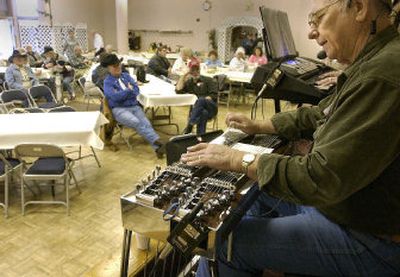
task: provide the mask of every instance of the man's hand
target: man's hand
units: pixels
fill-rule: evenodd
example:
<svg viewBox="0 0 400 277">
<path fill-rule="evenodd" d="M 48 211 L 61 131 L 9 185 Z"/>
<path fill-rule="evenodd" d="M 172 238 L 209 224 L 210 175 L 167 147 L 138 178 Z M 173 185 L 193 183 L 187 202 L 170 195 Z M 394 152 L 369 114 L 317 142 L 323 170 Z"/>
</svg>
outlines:
<svg viewBox="0 0 400 277">
<path fill-rule="evenodd" d="M 238 113 L 228 113 L 227 117 L 226 118 L 226 123 L 228 127 L 230 127 L 238 129 L 250 135 L 259 134 L 275 134 L 277 133 L 270 119 L 264 120 L 257 120 L 259 121 L 249 119 L 248 117 L 242 114 Z"/>
<path fill-rule="evenodd" d="M 319 80 L 315 82 L 318 87 L 329 87 L 337 84 L 337 82 L 338 76 L 343 72 L 339 71 L 332 71 L 328 72 L 319 76 Z"/>
<path fill-rule="evenodd" d="M 235 128 L 240 130 L 250 135 L 254 134 L 259 133 L 257 122 L 255 121 L 250 120 L 249 118 L 242 114 L 238 113 L 228 113 L 227 117 L 226 118 L 226 125 L 229 127 Z"/>
<path fill-rule="evenodd" d="M 243 172 L 242 164 L 242 160 L 245 153 L 228 147 L 223 145 L 219 145 L 202 143 L 195 146 L 188 148 L 188 152 L 182 155 L 181 160 L 191 166 L 207 166 L 211 168 L 227 171 Z"/>
</svg>

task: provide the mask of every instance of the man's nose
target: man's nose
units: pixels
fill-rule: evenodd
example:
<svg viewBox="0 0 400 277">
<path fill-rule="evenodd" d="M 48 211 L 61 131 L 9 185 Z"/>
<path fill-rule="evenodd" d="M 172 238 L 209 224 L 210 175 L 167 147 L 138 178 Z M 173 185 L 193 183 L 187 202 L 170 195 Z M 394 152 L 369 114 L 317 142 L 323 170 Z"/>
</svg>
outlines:
<svg viewBox="0 0 400 277">
<path fill-rule="evenodd" d="M 314 28 L 312 27 L 309 32 L 308 34 L 308 38 L 311 39 L 317 39 L 319 35 L 319 33 L 316 28 Z"/>
</svg>

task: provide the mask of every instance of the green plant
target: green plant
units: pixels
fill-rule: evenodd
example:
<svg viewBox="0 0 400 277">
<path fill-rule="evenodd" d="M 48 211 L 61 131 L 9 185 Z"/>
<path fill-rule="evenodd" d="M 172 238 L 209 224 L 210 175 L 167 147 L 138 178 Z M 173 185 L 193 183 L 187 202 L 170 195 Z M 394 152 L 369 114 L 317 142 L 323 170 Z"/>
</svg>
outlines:
<svg viewBox="0 0 400 277">
<path fill-rule="evenodd" d="M 208 33 L 209 45 L 211 49 L 216 50 L 217 50 L 218 47 L 216 39 L 216 31 L 215 29 L 211 29 Z"/>
</svg>

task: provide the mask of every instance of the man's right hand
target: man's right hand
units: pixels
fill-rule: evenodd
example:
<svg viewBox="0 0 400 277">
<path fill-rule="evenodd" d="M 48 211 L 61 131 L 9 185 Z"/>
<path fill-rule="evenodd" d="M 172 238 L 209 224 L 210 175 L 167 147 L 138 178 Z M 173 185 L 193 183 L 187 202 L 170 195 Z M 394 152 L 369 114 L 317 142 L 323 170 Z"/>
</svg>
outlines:
<svg viewBox="0 0 400 277">
<path fill-rule="evenodd" d="M 256 125 L 258 125 L 256 121 L 253 121 L 246 116 L 242 114 L 238 113 L 228 113 L 226 119 L 226 123 L 228 127 L 230 127 L 238 129 L 250 135 L 254 134 L 259 133 L 258 126 Z"/>
<path fill-rule="evenodd" d="M 250 135 L 259 134 L 276 134 L 276 131 L 270 119 L 259 121 L 252 120 L 250 119 L 246 116 L 242 114 L 238 113 L 228 113 L 227 117 L 226 118 L 226 122 L 227 126 L 238 129 Z"/>
</svg>

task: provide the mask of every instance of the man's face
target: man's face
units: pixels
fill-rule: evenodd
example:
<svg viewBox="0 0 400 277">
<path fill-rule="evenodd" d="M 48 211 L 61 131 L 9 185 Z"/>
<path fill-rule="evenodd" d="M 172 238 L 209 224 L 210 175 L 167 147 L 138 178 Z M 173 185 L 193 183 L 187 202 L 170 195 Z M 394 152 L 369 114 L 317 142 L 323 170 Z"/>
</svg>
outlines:
<svg viewBox="0 0 400 277">
<path fill-rule="evenodd" d="M 121 66 L 121 64 L 116 64 L 114 65 L 110 65 L 107 67 L 108 71 L 111 75 L 115 77 L 119 77 L 120 76 L 122 71 Z"/>
<path fill-rule="evenodd" d="M 216 55 L 212 54 L 211 56 L 210 54 L 210 60 L 212 61 L 216 61 L 217 59 Z"/>
<path fill-rule="evenodd" d="M 32 47 L 30 46 L 26 46 L 26 51 L 28 52 L 32 52 Z"/>
<path fill-rule="evenodd" d="M 163 48 L 164 49 L 159 50 L 159 52 L 158 52 L 161 57 L 166 57 L 167 53 L 167 49 Z"/>
<path fill-rule="evenodd" d="M 23 57 L 19 56 L 21 57 L 16 57 L 13 59 L 13 63 L 18 66 L 22 66 L 26 63 L 27 59 Z"/>
<path fill-rule="evenodd" d="M 82 54 L 82 50 L 79 48 L 75 48 L 74 51 L 76 56 L 81 56 Z"/>
<path fill-rule="evenodd" d="M 325 0 L 313 0 L 313 7 L 309 17 L 310 30 L 308 38 L 316 40 L 317 43 L 322 46 L 330 59 L 336 59 L 342 63 L 350 63 L 354 49 L 355 44 L 359 34 L 359 24 L 355 19 L 354 11 L 345 7 L 344 1 L 340 0 L 333 0 L 329 1 Z"/>
<path fill-rule="evenodd" d="M 238 52 L 237 54 L 237 58 L 240 59 L 244 59 L 245 57 L 244 53 L 242 52 Z"/>
</svg>

